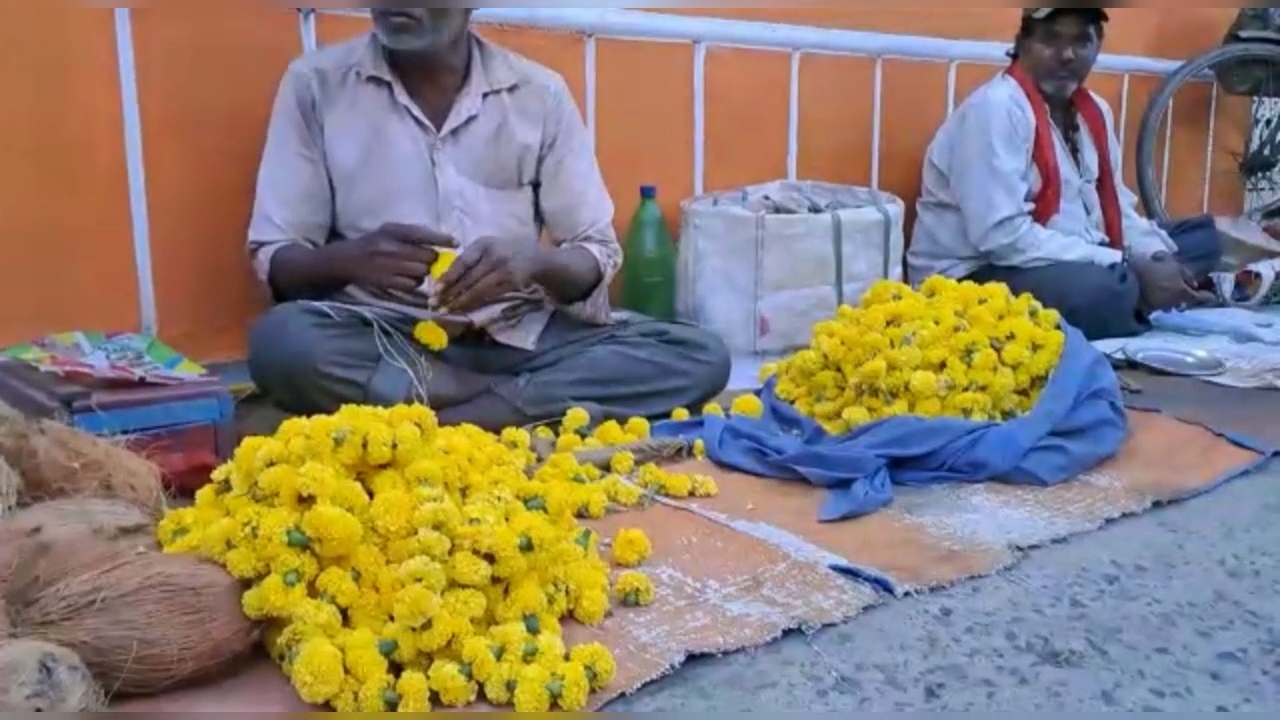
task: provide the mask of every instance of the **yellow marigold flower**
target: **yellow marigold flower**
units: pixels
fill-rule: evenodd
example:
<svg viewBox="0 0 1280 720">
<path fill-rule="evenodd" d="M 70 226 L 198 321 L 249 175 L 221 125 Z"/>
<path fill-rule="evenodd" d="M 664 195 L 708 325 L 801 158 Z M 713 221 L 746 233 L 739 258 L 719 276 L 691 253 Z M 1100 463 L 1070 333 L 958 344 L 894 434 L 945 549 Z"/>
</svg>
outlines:
<svg viewBox="0 0 1280 720">
<path fill-rule="evenodd" d="M 689 474 L 672 472 L 661 470 L 655 474 L 657 481 L 657 488 L 659 493 L 666 497 L 678 499 L 688 498 L 692 493 L 694 485 L 693 477 Z"/>
<path fill-rule="evenodd" d="M 516 685 L 513 694 L 513 704 L 515 712 L 548 712 L 551 708 L 553 700 L 549 687 L 552 679 L 551 673 L 545 668 L 539 665 L 526 665 L 517 672 Z"/>
<path fill-rule="evenodd" d="M 399 698 L 394 694 L 394 678 L 388 673 L 384 673 L 379 676 L 360 683 L 356 693 L 356 707 L 358 712 L 387 712 L 395 709 L 399 702 Z"/>
<path fill-rule="evenodd" d="M 549 688 L 557 706 L 564 711 L 574 712 L 583 710 L 586 706 L 591 689 L 591 685 L 587 669 L 582 663 L 570 661 L 561 663 L 557 670 L 553 675 Z"/>
<path fill-rule="evenodd" d="M 627 508 L 638 506 L 644 499 L 644 489 L 617 476 L 613 475 L 607 478 L 603 483 L 608 499 L 612 502 Z"/>
<path fill-rule="evenodd" d="M 698 498 L 709 498 L 717 496 L 719 493 L 718 485 L 713 477 L 703 474 L 695 474 L 691 476 L 691 496 Z"/>
<path fill-rule="evenodd" d="M 323 704 L 328 702 L 340 693 L 346 678 L 342 652 L 327 638 L 315 637 L 301 643 L 288 669 L 293 686 L 303 701 L 312 704 Z"/>
<path fill-rule="evenodd" d="M 642 440 L 647 439 L 650 435 L 650 424 L 648 420 L 642 417 L 632 417 L 627 420 L 623 427 L 624 431 L 635 440 Z"/>
<path fill-rule="evenodd" d="M 757 395 L 753 394 L 744 394 L 735 397 L 731 403 L 730 410 L 730 414 L 754 418 L 758 418 L 762 416 L 764 411 L 763 403 Z"/>
<path fill-rule="evenodd" d="M 692 444 L 692 450 L 693 456 L 697 459 L 706 459 L 706 449 L 704 440 L 701 438 L 696 438 Z"/>
<path fill-rule="evenodd" d="M 430 687 L 436 694 L 442 704 L 448 707 L 464 707 L 476 701 L 479 688 L 470 676 L 470 668 L 450 660 L 437 660 L 431 664 L 427 676 Z"/>
<path fill-rule="evenodd" d="M 682 407 L 678 407 L 671 412 L 670 419 L 677 421 L 687 420 L 690 419 L 691 415 L 690 411 L 686 408 Z"/>
<path fill-rule="evenodd" d="M 436 321 L 427 320 L 418 322 L 414 327 L 413 334 L 415 340 L 432 352 L 439 352 L 447 347 L 449 340 L 447 332 Z"/>
<path fill-rule="evenodd" d="M 435 280 L 439 280 L 450 268 L 456 260 L 458 255 L 458 251 L 448 248 L 435 248 L 436 259 L 432 264 L 429 270 L 430 277 Z"/>
<path fill-rule="evenodd" d="M 429 698 L 430 690 L 426 676 L 419 671 L 405 670 L 396 681 L 395 692 L 399 701 L 396 712 L 429 712 L 433 709 Z"/>
<path fill-rule="evenodd" d="M 778 370 L 778 364 L 775 362 L 770 362 L 762 365 L 759 371 L 758 376 L 759 381 L 763 383 L 766 382 L 776 374 Z"/>
<path fill-rule="evenodd" d="M 723 417 L 725 414 L 723 407 L 714 401 L 704 404 L 701 410 L 701 414 L 705 416 L 714 416 Z"/>
<path fill-rule="evenodd" d="M 556 452 L 572 452 L 579 449 L 584 445 L 584 441 L 582 437 L 576 434 L 566 432 L 558 437 L 555 444 L 555 448 Z"/>
<path fill-rule="evenodd" d="M 573 407 L 568 410 L 563 417 L 560 425 L 562 433 L 574 433 L 587 427 L 591 421 L 590 414 L 584 408 L 578 407 Z"/>
<path fill-rule="evenodd" d="M 531 442 L 531 435 L 528 430 L 520 428 L 506 428 L 501 431 L 500 436 L 501 441 L 509 447 L 516 449 L 529 449 Z"/>
<path fill-rule="evenodd" d="M 606 646 L 596 641 L 575 646 L 569 650 L 569 659 L 574 662 L 580 663 L 585 667 L 593 690 L 602 690 L 612 682 L 616 672 L 616 662 L 612 654 Z"/>
<path fill-rule="evenodd" d="M 625 528 L 618 531 L 611 544 L 611 554 L 614 563 L 623 567 L 636 567 L 643 563 L 652 553 L 652 545 L 646 534 L 638 528 Z"/>
<path fill-rule="evenodd" d="M 509 704 L 512 700 L 512 696 L 516 685 L 516 677 L 518 668 L 523 666 L 513 662 L 503 661 L 498 664 L 493 673 L 484 683 L 483 691 L 486 700 L 493 705 L 502 706 Z"/>
<path fill-rule="evenodd" d="M 623 605 L 630 607 L 640 607 L 650 605 L 653 599 L 654 589 L 651 581 L 648 576 L 641 572 L 632 570 L 621 572 L 614 584 L 614 591 L 615 595 Z"/>
<path fill-rule="evenodd" d="M 602 445 L 607 446 L 619 445 L 629 442 L 631 438 L 621 424 L 615 420 L 607 420 L 596 427 L 591 436 L 591 438 L 599 441 Z"/>
<path fill-rule="evenodd" d="M 620 475 L 627 475 L 634 471 L 635 467 L 635 457 L 633 453 L 626 451 L 622 451 L 614 454 L 610 460 L 610 471 Z"/>
<path fill-rule="evenodd" d="M 583 625 L 592 626 L 599 625 L 605 618 L 608 612 L 610 604 L 609 596 L 606 588 L 594 588 L 584 590 L 575 596 L 572 606 L 572 617 Z"/>
</svg>

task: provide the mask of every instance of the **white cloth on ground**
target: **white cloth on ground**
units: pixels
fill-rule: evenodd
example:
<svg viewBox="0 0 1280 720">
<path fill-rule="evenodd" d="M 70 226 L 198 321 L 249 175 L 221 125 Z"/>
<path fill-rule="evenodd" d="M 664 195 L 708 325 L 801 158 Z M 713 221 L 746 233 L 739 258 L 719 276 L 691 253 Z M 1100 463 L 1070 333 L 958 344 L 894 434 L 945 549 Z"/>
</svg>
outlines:
<svg viewBox="0 0 1280 720">
<path fill-rule="evenodd" d="M 1201 377 L 1204 381 L 1230 387 L 1260 389 L 1280 389 L 1280 307 L 1266 307 L 1261 309 L 1225 308 L 1197 309 L 1179 312 L 1157 313 L 1150 318 L 1154 329 L 1138 338 L 1120 338 L 1095 341 L 1093 346 L 1109 356 L 1120 356 L 1125 346 L 1134 342 L 1157 345 L 1185 351 L 1208 351 L 1223 360 L 1227 368 L 1221 375 Z"/>
</svg>

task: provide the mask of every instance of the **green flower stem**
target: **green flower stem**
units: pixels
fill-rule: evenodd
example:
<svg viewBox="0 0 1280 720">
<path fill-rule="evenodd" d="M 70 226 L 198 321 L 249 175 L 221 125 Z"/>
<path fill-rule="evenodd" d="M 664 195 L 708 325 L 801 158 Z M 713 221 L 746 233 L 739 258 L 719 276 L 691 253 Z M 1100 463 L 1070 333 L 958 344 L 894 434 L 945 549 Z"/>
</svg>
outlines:
<svg viewBox="0 0 1280 720">
<path fill-rule="evenodd" d="M 305 548 L 309 547 L 311 541 L 307 534 L 301 530 L 296 528 L 291 528 L 286 533 L 286 543 L 289 547 L 296 548 Z"/>
</svg>

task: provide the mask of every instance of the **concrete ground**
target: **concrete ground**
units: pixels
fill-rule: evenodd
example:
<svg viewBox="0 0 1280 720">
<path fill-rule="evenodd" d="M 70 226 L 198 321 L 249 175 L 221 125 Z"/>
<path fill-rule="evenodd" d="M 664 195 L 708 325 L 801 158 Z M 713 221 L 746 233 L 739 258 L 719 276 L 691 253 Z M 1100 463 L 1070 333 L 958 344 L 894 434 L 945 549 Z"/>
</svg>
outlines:
<svg viewBox="0 0 1280 720">
<path fill-rule="evenodd" d="M 1280 709 L 1280 524 L 1280 461 L 1205 496 L 1115 523 L 1099 531 L 1031 552 L 1022 563 L 996 577 L 971 581 L 942 592 L 885 603 L 844 624 L 807 637 L 796 635 L 747 653 L 692 661 L 674 674 L 608 706 L 616 711 L 965 711 L 969 710 L 1260 711 Z"/>
</svg>

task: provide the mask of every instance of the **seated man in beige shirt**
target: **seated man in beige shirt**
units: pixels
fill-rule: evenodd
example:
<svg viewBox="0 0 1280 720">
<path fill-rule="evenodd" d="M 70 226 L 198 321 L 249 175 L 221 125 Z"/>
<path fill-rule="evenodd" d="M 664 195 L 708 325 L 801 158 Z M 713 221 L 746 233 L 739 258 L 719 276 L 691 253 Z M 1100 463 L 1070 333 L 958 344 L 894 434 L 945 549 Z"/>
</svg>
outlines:
<svg viewBox="0 0 1280 720">
<path fill-rule="evenodd" d="M 299 413 L 327 413 L 346 403 L 392 404 L 419 399 L 434 407 L 444 423 L 468 422 L 492 429 L 549 420 L 578 404 L 598 417 L 663 416 L 676 407 L 697 406 L 724 390 L 729 372 L 729 355 L 718 337 L 691 325 L 611 313 L 607 287 L 623 260 L 612 224 L 614 210 L 579 112 L 560 75 L 470 33 L 470 8 L 373 8 L 373 33 L 296 59 L 285 74 L 272 112 L 249 231 L 249 246 L 256 270 L 277 302 L 251 329 L 248 365 L 256 386 L 284 410 Z M 436 354 L 412 340 L 412 328 L 419 319 L 437 318 L 452 334 L 448 347 Z M 437 285 L 427 280 L 428 269 L 442 246 L 459 247 L 459 258 Z"/>
</svg>

